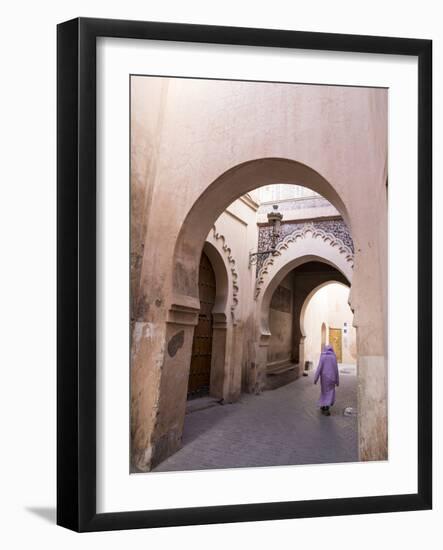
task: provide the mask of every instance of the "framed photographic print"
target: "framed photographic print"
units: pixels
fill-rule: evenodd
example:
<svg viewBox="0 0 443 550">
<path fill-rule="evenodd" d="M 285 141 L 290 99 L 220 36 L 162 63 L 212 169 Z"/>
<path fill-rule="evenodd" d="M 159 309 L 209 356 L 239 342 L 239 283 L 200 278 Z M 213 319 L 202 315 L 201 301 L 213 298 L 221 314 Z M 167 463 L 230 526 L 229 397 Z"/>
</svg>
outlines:
<svg viewBox="0 0 443 550">
<path fill-rule="evenodd" d="M 90 531 L 429 509 L 432 505 L 431 263 L 432 135 L 432 42 L 427 40 L 81 18 L 58 25 L 58 524 L 79 531 Z"/>
</svg>

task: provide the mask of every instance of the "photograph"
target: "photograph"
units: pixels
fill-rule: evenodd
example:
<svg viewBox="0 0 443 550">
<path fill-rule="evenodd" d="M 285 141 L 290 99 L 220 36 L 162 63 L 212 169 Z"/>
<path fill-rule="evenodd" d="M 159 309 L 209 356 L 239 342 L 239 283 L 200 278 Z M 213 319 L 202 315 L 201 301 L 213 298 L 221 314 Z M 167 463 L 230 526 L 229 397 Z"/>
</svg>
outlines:
<svg viewBox="0 0 443 550">
<path fill-rule="evenodd" d="M 42 545 L 47 550 L 143 548 L 193 550 L 210 544 L 211 550 L 307 548 L 375 550 L 438 548 L 443 520 L 443 483 L 437 483 L 443 448 L 442 368 L 443 248 L 437 240 L 443 236 L 443 155 L 443 110 L 435 99 L 443 97 L 443 28 L 436 1 L 407 6 L 375 0 L 357 9 L 351 0 L 265 3 L 228 0 L 219 5 L 201 0 L 156 2 L 87 0 L 24 2 L 4 5 L 2 113 L 4 140 L 2 216 L 2 380 L 1 549 L 20 550 Z M 317 541 L 330 528 L 340 535 Z"/>
<path fill-rule="evenodd" d="M 130 316 L 128 326 L 130 352 L 130 474 L 138 473 L 388 461 L 388 88 L 285 82 L 235 80 L 130 74 Z"/>
</svg>

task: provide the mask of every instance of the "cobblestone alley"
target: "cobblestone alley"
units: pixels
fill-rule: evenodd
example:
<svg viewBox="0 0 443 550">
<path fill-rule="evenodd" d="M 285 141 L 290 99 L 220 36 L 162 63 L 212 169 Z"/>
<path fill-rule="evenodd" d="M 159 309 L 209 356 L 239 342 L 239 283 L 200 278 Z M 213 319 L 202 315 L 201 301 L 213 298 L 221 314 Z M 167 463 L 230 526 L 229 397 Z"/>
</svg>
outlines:
<svg viewBox="0 0 443 550">
<path fill-rule="evenodd" d="M 313 372 L 287 385 L 258 395 L 243 394 L 237 403 L 222 405 L 208 399 L 189 402 L 193 411 L 186 414 L 182 449 L 159 465 L 154 471 L 177 471 L 216 468 L 251 467 L 358 461 L 357 417 L 343 415 L 345 407 L 357 408 L 357 379 L 353 370 L 341 365 L 340 372 L 340 385 L 337 389 L 337 399 L 329 417 L 321 415 L 316 403 L 319 395 L 319 386 L 313 386 Z"/>
</svg>

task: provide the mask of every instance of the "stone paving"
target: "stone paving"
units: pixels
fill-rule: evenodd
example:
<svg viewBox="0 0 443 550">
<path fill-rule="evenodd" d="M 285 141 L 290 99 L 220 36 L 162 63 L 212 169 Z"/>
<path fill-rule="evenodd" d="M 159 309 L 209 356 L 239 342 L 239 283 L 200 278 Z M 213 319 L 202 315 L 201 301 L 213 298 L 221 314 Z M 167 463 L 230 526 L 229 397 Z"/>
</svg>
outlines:
<svg viewBox="0 0 443 550">
<path fill-rule="evenodd" d="M 319 385 L 313 386 L 313 372 L 285 386 L 258 395 L 242 394 L 240 401 L 233 404 L 219 405 L 197 410 L 186 415 L 182 449 L 159 465 L 154 471 L 175 471 L 243 467 L 349 462 L 358 460 L 357 417 L 342 415 L 346 407 L 357 408 L 357 380 L 354 369 L 341 368 L 340 385 L 337 389 L 337 399 L 329 417 L 321 415 L 316 403 L 319 395 Z"/>
</svg>

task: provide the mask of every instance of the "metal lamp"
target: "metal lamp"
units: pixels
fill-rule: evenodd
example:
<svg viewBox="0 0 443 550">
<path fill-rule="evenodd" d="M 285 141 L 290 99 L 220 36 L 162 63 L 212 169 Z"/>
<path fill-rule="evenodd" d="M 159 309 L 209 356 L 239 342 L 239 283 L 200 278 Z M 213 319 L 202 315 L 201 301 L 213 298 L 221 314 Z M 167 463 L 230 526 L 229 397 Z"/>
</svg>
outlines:
<svg viewBox="0 0 443 550">
<path fill-rule="evenodd" d="M 258 258 L 264 255 L 273 254 L 275 253 L 276 247 L 280 233 L 281 222 L 283 218 L 282 213 L 278 211 L 278 204 L 273 204 L 273 210 L 268 213 L 267 216 L 269 224 L 272 226 L 271 241 L 271 248 L 267 250 L 258 252 L 249 252 L 249 267 L 257 263 Z"/>
</svg>

